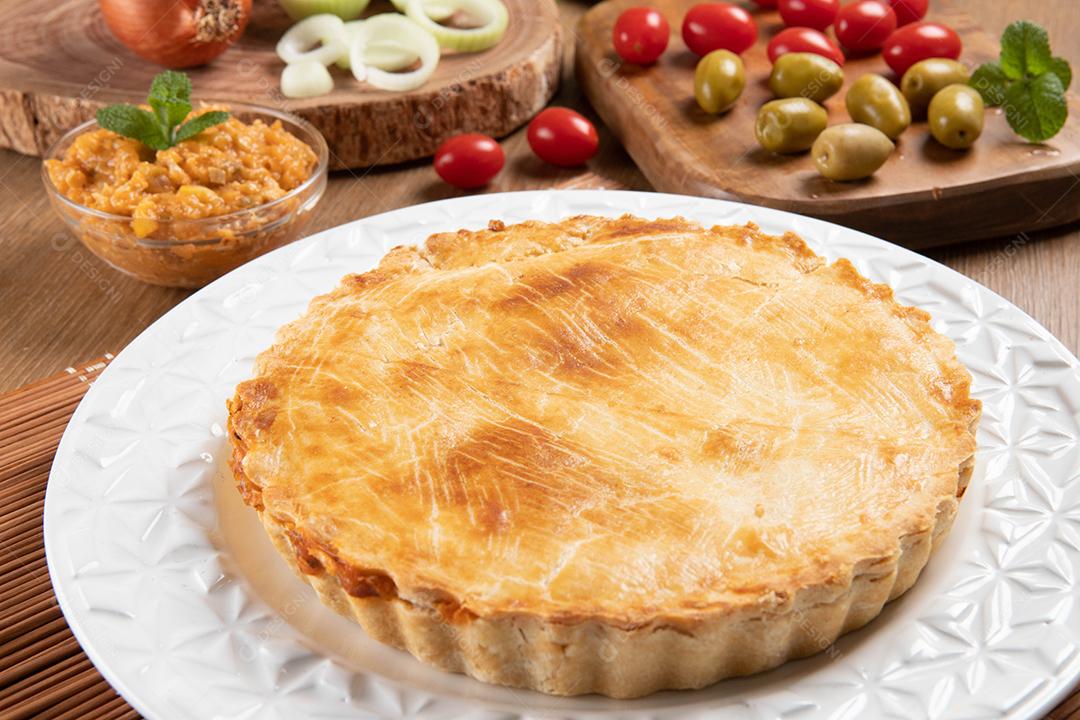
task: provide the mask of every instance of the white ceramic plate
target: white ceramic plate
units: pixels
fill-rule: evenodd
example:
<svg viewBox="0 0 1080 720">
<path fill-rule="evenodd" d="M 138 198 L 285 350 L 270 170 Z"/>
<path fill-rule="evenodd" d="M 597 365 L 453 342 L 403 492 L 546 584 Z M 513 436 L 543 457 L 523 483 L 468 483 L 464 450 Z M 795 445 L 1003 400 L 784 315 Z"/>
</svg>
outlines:
<svg viewBox="0 0 1080 720">
<path fill-rule="evenodd" d="M 126 348 L 96 382 L 71 420 L 56 456 L 45 503 L 45 542 L 52 581 L 69 624 L 97 667 L 137 710 L 153 719 L 264 718 L 655 718 L 918 718 L 1039 717 L 1063 697 L 1080 674 L 1080 372 L 1075 358 L 1043 328 L 1012 305 L 965 277 L 918 255 L 849 229 L 781 212 L 734 203 L 660 194 L 599 191 L 547 191 L 470 197 L 411 207 L 341 226 L 273 252 L 229 274 L 173 309 Z M 368 270 L 391 246 L 423 240 L 430 232 L 483 227 L 490 218 L 558 220 L 579 213 L 617 215 L 626 212 L 653 218 L 680 215 L 709 224 L 755 222 L 768 232 L 796 231 L 827 258 L 849 257 L 867 277 L 892 285 L 901 301 L 931 311 L 935 327 L 955 340 L 984 403 L 976 470 L 950 538 L 916 585 L 867 628 L 847 636 L 825 653 L 752 678 L 723 682 L 702 691 L 662 693 L 633 702 L 591 697 L 566 699 L 495 687 L 433 669 L 367 638 L 358 627 L 328 611 L 276 555 L 252 512 L 241 504 L 225 471 L 225 402 L 279 325 L 299 315 L 313 296 L 331 289 L 344 273 Z"/>
</svg>

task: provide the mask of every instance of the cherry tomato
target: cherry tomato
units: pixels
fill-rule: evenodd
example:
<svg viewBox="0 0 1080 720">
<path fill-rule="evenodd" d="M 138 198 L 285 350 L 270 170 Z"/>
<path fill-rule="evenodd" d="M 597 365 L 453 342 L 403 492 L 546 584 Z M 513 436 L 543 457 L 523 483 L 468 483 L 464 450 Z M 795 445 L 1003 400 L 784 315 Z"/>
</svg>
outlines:
<svg viewBox="0 0 1080 720">
<path fill-rule="evenodd" d="M 824 30 L 834 22 L 839 8 L 839 0 L 778 0 L 779 12 L 786 26 L 791 27 L 808 27 L 818 30 Z"/>
<path fill-rule="evenodd" d="M 488 183 L 502 169 L 505 159 L 504 152 L 498 143 L 490 137 L 479 133 L 465 133 L 448 138 L 437 149 L 434 160 L 434 167 L 439 176 L 446 182 L 459 188 L 468 189 L 480 187 Z"/>
<path fill-rule="evenodd" d="M 847 49 L 859 51 L 867 51 L 880 49 L 886 40 L 897 28 L 897 19 L 893 9 L 879 0 L 859 0 L 855 2 L 841 7 L 837 16 L 834 29 L 838 40 Z"/>
<path fill-rule="evenodd" d="M 808 52 L 818 54 L 828 58 L 840 65 L 844 63 L 844 56 L 840 49 L 824 34 L 811 28 L 796 27 L 785 29 L 775 35 L 768 44 L 767 51 L 770 62 L 775 63 L 777 58 L 784 54 L 791 52 Z"/>
<path fill-rule="evenodd" d="M 550 164 L 562 167 L 572 167 L 581 165 L 597 153 L 599 142 L 597 132 L 592 123 L 579 113 L 567 108 L 559 107 L 550 107 L 538 113 L 528 125 L 527 136 L 528 142 L 534 153 L 541 159 Z"/>
<path fill-rule="evenodd" d="M 921 22 L 907 25 L 898 29 L 889 36 L 882 48 L 883 57 L 887 65 L 901 78 L 909 67 L 919 61 L 930 58 L 939 58 L 958 59 L 962 49 L 961 39 L 951 28 L 937 23 Z"/>
<path fill-rule="evenodd" d="M 670 31 L 668 22 L 658 10 L 650 7 L 635 7 L 626 10 L 617 18 L 613 30 L 613 45 L 619 56 L 627 62 L 643 65 L 655 63 L 667 47 Z"/>
<path fill-rule="evenodd" d="M 741 54 L 755 43 L 757 36 L 757 28 L 753 19 L 747 11 L 740 7 L 723 2 L 710 2 L 693 6 L 686 14 L 682 26 L 682 36 L 688 48 L 697 55 L 703 56 L 717 49 L 725 49 L 737 54 Z"/>
<path fill-rule="evenodd" d="M 777 8 L 778 0 L 753 0 L 757 6 L 766 9 L 772 9 Z"/>
<path fill-rule="evenodd" d="M 893 10 L 897 18 L 897 27 L 921 20 L 926 15 L 928 10 L 929 0 L 889 0 L 889 3 Z"/>
</svg>

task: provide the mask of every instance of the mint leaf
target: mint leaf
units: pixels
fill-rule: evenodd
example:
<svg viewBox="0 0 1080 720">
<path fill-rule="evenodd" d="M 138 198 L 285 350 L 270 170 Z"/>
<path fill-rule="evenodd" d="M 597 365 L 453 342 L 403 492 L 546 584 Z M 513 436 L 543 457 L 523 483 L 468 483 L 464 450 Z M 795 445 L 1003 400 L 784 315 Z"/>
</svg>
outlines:
<svg viewBox="0 0 1080 720">
<path fill-rule="evenodd" d="M 1007 120 L 1011 128 L 1020 136 L 1032 142 L 1043 142 L 1060 131 L 1067 119 L 1068 110 L 1065 92 L 1072 82 L 1072 71 L 1066 59 L 1052 56 L 1047 34 L 1043 28 L 1029 21 L 1017 21 L 1007 27 L 1001 38 L 1000 63 L 985 63 L 973 73 L 969 84 L 978 91 L 987 105 L 1004 105 Z"/>
<path fill-rule="evenodd" d="M 1048 72 L 1035 78 L 1016 81 L 1006 90 L 1004 104 L 1007 120 L 1011 128 L 1019 135 L 1032 142 L 1042 142 L 1055 135 L 1064 124 L 1067 117 L 1067 106 L 1062 83 L 1056 74 Z"/>
<path fill-rule="evenodd" d="M 185 119 L 191 111 L 192 107 L 188 101 L 174 99 L 165 101 L 150 97 L 148 101 L 152 108 L 160 124 L 167 128 L 171 131 Z"/>
<path fill-rule="evenodd" d="M 1068 90 L 1071 84 L 1072 76 L 1071 68 L 1066 60 L 1060 57 L 1055 57 L 1051 59 L 1047 72 L 1057 75 L 1064 89 Z"/>
<path fill-rule="evenodd" d="M 190 139 L 210 127 L 225 122 L 229 117 L 229 113 L 224 111 L 209 111 L 193 118 L 183 125 L 179 127 L 175 133 L 175 138 L 176 142 L 180 142 Z"/>
<path fill-rule="evenodd" d="M 129 105 L 112 105 L 99 110 L 96 115 L 97 122 L 101 127 L 123 136 L 138 140 L 148 147 L 155 150 L 162 150 L 172 146 L 155 116 L 143 109 Z"/>
<path fill-rule="evenodd" d="M 1004 100 L 1005 93 L 1010 81 L 998 62 L 987 62 L 975 70 L 969 81 L 969 85 L 978 91 L 987 106 L 999 106 Z"/>
<path fill-rule="evenodd" d="M 158 99 L 163 101 L 176 100 L 190 101 L 192 89 L 190 80 L 185 73 L 168 70 L 155 76 L 150 87 L 149 99 Z"/>
<path fill-rule="evenodd" d="M 171 138 L 174 127 L 182 122 L 190 112 L 192 107 L 190 103 L 191 87 L 190 81 L 185 74 L 173 71 L 166 71 L 157 75 L 152 82 L 147 102 L 153 109 L 160 123 L 168 129 Z"/>
<path fill-rule="evenodd" d="M 1000 63 L 1005 75 L 1011 79 L 1018 80 L 1028 76 L 1040 75 L 1048 70 L 1052 59 L 1047 33 L 1040 26 L 1028 21 L 1018 21 L 1009 25 L 1003 33 L 1001 42 Z"/>
<path fill-rule="evenodd" d="M 132 105 L 112 105 L 98 111 L 97 120 L 101 127 L 121 135 L 135 139 L 154 150 L 164 150 L 195 136 L 207 128 L 228 120 L 229 113 L 222 111 L 212 111 L 204 113 L 181 125 L 192 109 L 190 98 L 192 88 L 189 78 L 182 72 L 166 71 L 154 76 L 147 101 L 154 113 Z"/>
</svg>

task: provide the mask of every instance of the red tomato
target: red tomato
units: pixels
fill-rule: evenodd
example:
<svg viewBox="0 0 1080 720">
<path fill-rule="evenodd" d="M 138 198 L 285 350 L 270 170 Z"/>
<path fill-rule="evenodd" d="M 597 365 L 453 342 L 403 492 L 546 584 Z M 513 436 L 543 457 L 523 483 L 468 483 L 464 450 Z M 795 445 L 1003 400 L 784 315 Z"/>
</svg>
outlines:
<svg viewBox="0 0 1080 720">
<path fill-rule="evenodd" d="M 839 0 L 779 0 L 779 12 L 786 26 L 791 27 L 808 27 L 818 30 L 824 30 L 834 22 L 839 8 Z"/>
<path fill-rule="evenodd" d="M 809 28 L 796 27 L 782 30 L 768 43 L 767 52 L 770 61 L 774 63 L 778 57 L 790 52 L 808 52 L 818 54 L 828 58 L 840 65 L 844 63 L 844 56 L 840 49 L 824 34 L 816 30 Z"/>
<path fill-rule="evenodd" d="M 840 7 L 834 27 L 838 41 L 847 49 L 861 51 L 877 50 L 881 48 L 885 41 L 897 28 L 897 18 L 892 8 L 877 0 L 857 0 L 856 2 Z"/>
<path fill-rule="evenodd" d="M 467 189 L 480 187 L 488 183 L 502 169 L 505 159 L 503 151 L 498 143 L 494 139 L 479 133 L 465 133 L 448 138 L 437 149 L 434 160 L 434 167 L 439 176 L 446 182 L 460 188 Z"/>
<path fill-rule="evenodd" d="M 653 64 L 667 48 L 670 31 L 668 22 L 658 10 L 650 7 L 635 7 L 625 10 L 616 20 L 613 30 L 613 45 L 619 56 L 627 62 L 643 65 Z"/>
<path fill-rule="evenodd" d="M 682 36 L 688 48 L 697 55 L 703 56 L 717 49 L 725 49 L 737 54 L 741 54 L 755 43 L 757 36 L 757 26 L 747 10 L 724 2 L 710 2 L 693 6 L 685 16 L 682 27 Z"/>
<path fill-rule="evenodd" d="M 928 10 L 929 0 L 888 0 L 897 18 L 897 26 L 903 26 L 922 19 L 926 15 Z"/>
<path fill-rule="evenodd" d="M 550 107 L 537 114 L 529 124 L 527 131 L 528 142 L 534 153 L 541 159 L 550 164 L 562 167 L 572 167 L 581 165 L 597 153 L 599 142 L 597 132 L 592 123 L 579 113 L 567 108 L 559 107 Z"/>
<path fill-rule="evenodd" d="M 757 6 L 767 9 L 772 9 L 777 7 L 778 0 L 753 0 Z"/>
<path fill-rule="evenodd" d="M 941 58 L 958 59 L 962 49 L 961 39 L 951 28 L 937 23 L 921 22 L 901 27 L 890 35 L 882 47 L 883 60 L 900 78 L 912 64 L 928 58 Z"/>
</svg>

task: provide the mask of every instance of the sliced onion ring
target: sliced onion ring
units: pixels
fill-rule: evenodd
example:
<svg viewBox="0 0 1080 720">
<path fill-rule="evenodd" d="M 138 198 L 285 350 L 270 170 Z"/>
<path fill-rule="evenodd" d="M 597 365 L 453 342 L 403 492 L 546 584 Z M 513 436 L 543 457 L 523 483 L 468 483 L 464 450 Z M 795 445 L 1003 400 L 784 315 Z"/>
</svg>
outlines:
<svg viewBox="0 0 1080 720">
<path fill-rule="evenodd" d="M 292 19 L 298 21 L 316 14 L 333 14 L 345 20 L 353 19 L 359 17 L 367 7 L 371 0 L 279 0 L 279 4 Z"/>
<path fill-rule="evenodd" d="M 367 83 L 377 88 L 390 91 L 405 91 L 417 88 L 429 79 L 437 67 L 440 56 L 439 46 L 434 37 L 409 18 L 393 13 L 384 13 L 366 19 L 353 39 L 350 51 L 350 62 L 352 71 L 357 80 Z M 416 70 L 398 73 L 389 72 L 365 63 L 365 51 L 376 44 L 376 39 L 379 44 L 396 45 L 415 54 L 421 64 Z"/>
<path fill-rule="evenodd" d="M 365 46 L 364 55 L 365 65 L 373 66 L 386 71 L 399 71 L 408 68 L 418 60 L 418 56 L 416 52 L 399 43 L 390 42 L 380 38 L 374 38 Z M 353 41 L 358 34 L 362 32 L 361 27 L 365 21 L 361 19 L 345 23 L 345 30 L 349 48 L 335 63 L 340 67 L 347 70 L 351 68 L 350 54 Z"/>
<path fill-rule="evenodd" d="M 347 52 L 348 46 L 343 21 L 337 16 L 328 14 L 312 15 L 292 26 L 282 37 L 275 48 L 280 58 L 288 64 L 309 60 L 328 65 L 334 62 Z"/>
<path fill-rule="evenodd" d="M 454 11 L 463 11 L 483 22 L 483 26 L 472 28 L 455 28 L 442 25 L 436 22 L 426 10 L 425 0 L 404 0 L 406 15 L 431 33 L 442 47 L 465 52 L 474 52 L 484 50 L 493 46 L 500 41 L 505 33 L 509 19 L 508 11 L 501 0 L 447 0 L 453 7 Z"/>
<path fill-rule="evenodd" d="M 364 51 L 365 65 L 387 71 L 394 72 L 405 70 L 416 63 L 419 58 L 418 53 L 401 44 L 384 40 L 379 40 L 373 44 L 368 45 Z"/>
<path fill-rule="evenodd" d="M 289 98 L 303 98 L 321 95 L 331 92 L 334 86 L 334 81 L 325 65 L 317 61 L 311 60 L 303 60 L 286 65 L 282 73 L 280 83 L 282 94 Z"/>
<path fill-rule="evenodd" d="M 452 0 L 423 0 L 423 4 L 424 10 L 428 17 L 437 22 L 441 22 L 451 17 L 456 11 Z M 391 4 L 400 12 L 405 13 L 406 11 L 407 0 L 391 0 Z"/>
</svg>

